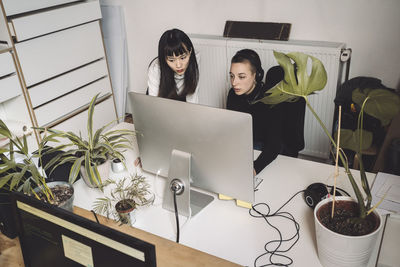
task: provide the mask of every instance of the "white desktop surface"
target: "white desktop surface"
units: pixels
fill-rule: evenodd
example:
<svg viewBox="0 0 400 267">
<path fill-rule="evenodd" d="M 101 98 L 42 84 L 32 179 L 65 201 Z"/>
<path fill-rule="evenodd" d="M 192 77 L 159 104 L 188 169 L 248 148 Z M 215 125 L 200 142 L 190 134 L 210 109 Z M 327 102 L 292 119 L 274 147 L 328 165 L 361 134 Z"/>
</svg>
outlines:
<svg viewBox="0 0 400 267">
<path fill-rule="evenodd" d="M 181 228 L 180 243 L 202 251 L 245 266 L 253 266 L 255 258 L 264 252 L 264 245 L 269 241 L 278 238 L 278 233 L 266 223 L 264 219 L 250 217 L 248 209 L 237 207 L 233 200 L 219 200 L 214 193 L 215 199 L 212 203 L 186 223 L 187 217 L 179 216 Z M 273 213 L 294 194 L 315 182 L 321 182 L 333 185 L 334 166 L 295 158 L 279 156 L 258 175 L 264 179 L 255 195 L 255 203 L 266 202 L 270 207 Z M 302 193 L 294 198 L 283 210 L 291 213 L 300 225 L 300 238 L 296 245 L 285 255 L 293 259 L 293 266 L 321 266 L 317 254 L 314 226 L 313 210 L 305 204 Z M 146 207 L 139 207 L 136 216 L 136 223 L 132 226 L 174 241 L 176 237 L 176 230 L 174 213 L 164 210 L 161 206 L 165 179 L 161 177 L 155 179 L 154 175 L 143 172 L 156 195 L 154 205 Z M 87 187 L 81 178 L 74 184 L 75 192 L 74 205 L 88 210 L 92 210 L 92 204 L 96 197 L 104 196 L 100 190 Z M 282 231 L 283 239 L 293 236 L 295 230 L 293 223 L 281 218 L 273 218 L 269 220 Z M 352 194 L 352 190 L 346 176 L 342 171 L 337 182 L 337 186 Z M 133 162 L 137 155 L 137 150 L 125 152 L 128 166 L 134 172 L 142 173 L 140 169 L 133 168 Z M 110 177 L 115 178 L 123 176 L 124 174 L 115 174 L 110 171 Z M 375 266 L 376 254 L 371 259 L 369 266 Z M 367 174 L 369 181 L 373 181 L 375 174 Z M 258 265 L 267 264 L 266 259 L 258 261 Z"/>
</svg>

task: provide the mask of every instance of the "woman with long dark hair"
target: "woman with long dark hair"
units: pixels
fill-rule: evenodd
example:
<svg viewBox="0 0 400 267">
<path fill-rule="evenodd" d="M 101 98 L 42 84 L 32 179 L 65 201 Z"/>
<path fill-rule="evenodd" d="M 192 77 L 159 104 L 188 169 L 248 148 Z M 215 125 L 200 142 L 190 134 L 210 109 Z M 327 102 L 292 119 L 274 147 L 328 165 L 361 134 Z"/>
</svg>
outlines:
<svg viewBox="0 0 400 267">
<path fill-rule="evenodd" d="M 158 57 L 151 62 L 148 71 L 148 91 L 149 95 L 157 96 L 167 98 L 189 102 L 198 103 L 198 87 L 199 73 L 195 50 L 189 37 L 182 31 L 178 29 L 172 29 L 163 33 L 159 41 L 158 50 Z"/>
</svg>

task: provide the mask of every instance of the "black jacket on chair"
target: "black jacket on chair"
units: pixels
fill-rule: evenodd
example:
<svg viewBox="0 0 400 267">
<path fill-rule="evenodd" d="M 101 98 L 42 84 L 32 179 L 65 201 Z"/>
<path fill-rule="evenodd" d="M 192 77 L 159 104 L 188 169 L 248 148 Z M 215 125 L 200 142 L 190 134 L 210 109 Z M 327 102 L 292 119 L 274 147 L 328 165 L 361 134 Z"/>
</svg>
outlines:
<svg viewBox="0 0 400 267">
<path fill-rule="evenodd" d="M 300 98 L 294 102 L 284 102 L 277 105 L 283 113 L 282 118 L 283 122 L 282 135 L 282 149 L 280 154 L 293 157 L 298 157 L 298 152 L 305 148 L 304 135 L 304 124 L 305 112 L 306 104 L 304 98 Z M 284 71 L 282 67 L 278 66 L 273 66 L 267 71 L 265 79 L 265 91 L 267 91 L 284 79 Z"/>
</svg>

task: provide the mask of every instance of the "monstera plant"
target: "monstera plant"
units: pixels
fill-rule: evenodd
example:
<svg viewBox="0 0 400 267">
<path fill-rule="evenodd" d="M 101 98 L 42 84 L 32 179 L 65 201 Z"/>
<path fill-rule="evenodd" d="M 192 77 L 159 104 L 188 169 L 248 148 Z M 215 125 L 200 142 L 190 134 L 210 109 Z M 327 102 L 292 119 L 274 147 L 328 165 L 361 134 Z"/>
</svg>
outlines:
<svg viewBox="0 0 400 267">
<path fill-rule="evenodd" d="M 346 155 L 337 145 L 337 140 L 332 135 L 309 102 L 308 96 L 323 89 L 327 82 L 327 74 L 321 61 L 315 57 L 296 52 L 285 54 L 274 51 L 275 58 L 284 71 L 284 79 L 265 93 L 265 96 L 260 101 L 266 104 L 273 105 L 283 102 L 292 102 L 300 98 L 304 99 L 308 108 L 316 119 L 329 139 L 343 165 L 358 202 L 347 206 L 354 206 L 355 213 L 346 218 L 341 217 L 336 221 L 340 224 L 348 224 L 347 229 L 366 228 L 367 224 L 370 225 L 368 232 L 362 230 L 352 235 L 364 236 L 363 237 L 369 248 L 373 247 L 378 232 L 382 224 L 376 212 L 372 213 L 376 207 L 371 207 L 372 197 L 364 168 L 362 162 L 362 151 L 370 146 L 372 139 L 371 133 L 366 133 L 363 129 L 363 117 L 366 113 L 379 119 L 383 125 L 387 125 L 399 111 L 400 105 L 400 97 L 389 90 L 376 88 L 353 91 L 352 99 L 360 108 L 356 131 L 341 130 L 342 138 L 346 140 L 340 145 L 355 150 L 360 162 L 360 174 L 362 189 L 367 197 L 365 201 L 349 167 Z M 353 253 L 359 253 L 348 256 L 343 248 L 347 247 L 348 237 L 344 238 L 343 241 L 334 241 L 338 236 L 335 232 L 345 236 L 350 235 L 336 230 L 322 220 L 317 211 L 318 204 L 314 212 L 318 250 L 322 247 L 319 257 L 324 266 L 364 266 L 369 258 L 368 249 L 359 243 L 355 243 L 353 247 L 360 247 L 361 250 Z M 333 214 L 325 222 L 333 220 L 334 215 L 335 199 L 326 199 L 327 203 Z M 347 257 L 351 259 L 356 257 L 360 259 L 359 263 L 351 263 L 354 265 L 342 265 Z M 321 239 L 328 240 L 328 245 L 322 243 Z M 320 256 L 331 253 L 329 257 Z M 360 237 L 356 242 L 362 242 Z M 333 244 L 340 244 L 335 248 Z M 340 260 L 336 261 L 335 256 Z"/>
<path fill-rule="evenodd" d="M 308 100 L 308 96 L 316 91 L 322 90 L 325 86 L 327 82 L 327 73 L 321 61 L 315 57 L 307 55 L 303 53 L 295 52 L 286 54 L 274 51 L 274 55 L 277 61 L 284 71 L 284 79 L 275 86 L 266 92 L 266 94 L 260 101 L 266 104 L 272 105 L 287 101 L 287 102 L 296 101 L 299 97 L 304 98 L 307 106 L 317 120 L 334 147 L 337 148 L 336 142 L 327 128 L 313 108 Z M 367 209 L 364 203 L 362 195 L 349 169 L 348 163 L 341 151 L 339 154 L 340 158 L 345 169 L 358 201 L 361 217 L 365 218 L 367 213 Z M 311 74 L 308 76 L 307 66 L 310 59 L 312 63 Z M 368 182 L 365 175 L 362 175 L 363 183 L 368 186 Z M 370 192 L 369 188 L 367 191 Z"/>
<path fill-rule="evenodd" d="M 323 64 L 320 60 L 312 56 L 297 52 L 290 53 L 286 54 L 274 51 L 274 55 L 277 61 L 284 71 L 284 79 L 275 86 L 266 92 L 264 97 L 260 101 L 266 104 L 274 105 L 283 102 L 290 102 L 295 101 L 299 98 L 304 98 L 307 106 L 318 122 L 331 142 L 333 147 L 337 148 L 336 141 L 333 137 L 328 129 L 310 104 L 308 96 L 323 89 L 327 82 L 327 74 Z M 359 160 L 361 157 L 362 150 L 368 148 L 372 142 L 372 134 L 363 130 L 362 123 L 362 119 L 364 112 L 379 119 L 383 125 L 387 125 L 395 115 L 399 112 L 400 106 L 400 101 L 397 95 L 385 89 L 366 89 L 362 91 L 358 89 L 353 92 L 352 100 L 362 108 L 360 115 L 357 129 L 353 131 L 346 129 L 341 129 L 341 133 L 343 140 L 342 147 L 351 149 L 357 153 Z M 371 210 L 370 201 L 365 204 L 360 190 L 350 170 L 346 157 L 340 149 L 339 152 L 339 157 L 344 167 L 357 199 L 360 212 L 359 217 L 364 219 Z M 367 199 L 371 199 L 370 190 L 361 159 L 360 161 L 360 173 L 363 189 L 367 196 Z M 309 63 L 311 63 L 311 73 L 308 72 Z"/>
</svg>

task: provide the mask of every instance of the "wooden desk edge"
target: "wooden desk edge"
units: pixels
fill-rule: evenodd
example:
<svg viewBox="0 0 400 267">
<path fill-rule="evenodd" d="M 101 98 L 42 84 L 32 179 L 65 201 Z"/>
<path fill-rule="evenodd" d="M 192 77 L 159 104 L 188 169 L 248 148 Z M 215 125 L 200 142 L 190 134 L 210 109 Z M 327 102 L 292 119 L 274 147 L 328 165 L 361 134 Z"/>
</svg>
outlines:
<svg viewBox="0 0 400 267">
<path fill-rule="evenodd" d="M 156 249 L 156 254 L 157 266 L 163 267 L 166 266 L 180 266 L 184 267 L 191 266 L 217 266 L 221 267 L 230 266 L 241 266 L 223 259 L 172 241 L 147 232 L 127 225 L 121 225 L 117 222 L 102 216 L 98 215 L 99 222 L 104 225 L 124 233 L 138 238 L 155 245 Z M 18 238 L 10 239 L 0 233 L 0 266 L 19 267 L 24 266 L 23 260 Z M 78 207 L 74 207 L 74 213 L 90 220 L 95 221 L 93 214 L 89 211 Z"/>
<path fill-rule="evenodd" d="M 115 221 L 102 216 L 98 215 L 99 222 L 104 225 L 127 234 L 138 238 L 155 245 L 156 249 L 156 254 L 157 266 L 235 266 L 241 266 L 220 258 L 195 249 L 186 246 L 158 236 L 142 230 L 126 225 L 121 225 Z M 78 207 L 74 207 L 74 213 L 91 220 L 95 221 L 93 214 L 89 211 Z"/>
</svg>

